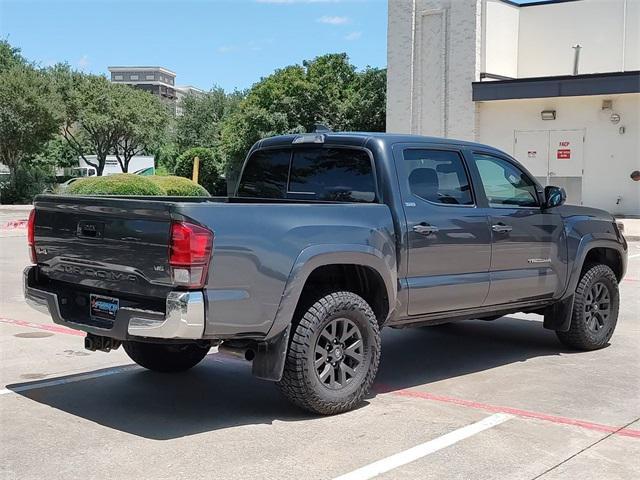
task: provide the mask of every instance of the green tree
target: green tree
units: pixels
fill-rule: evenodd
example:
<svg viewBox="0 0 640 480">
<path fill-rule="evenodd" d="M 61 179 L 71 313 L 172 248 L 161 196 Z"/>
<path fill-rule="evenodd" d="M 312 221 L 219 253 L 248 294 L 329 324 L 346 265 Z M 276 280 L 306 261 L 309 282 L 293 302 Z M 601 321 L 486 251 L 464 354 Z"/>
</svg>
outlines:
<svg viewBox="0 0 640 480">
<path fill-rule="evenodd" d="M 344 129 L 351 131 L 382 132 L 386 131 L 386 84 L 387 80 L 386 69 L 369 67 L 362 72 L 358 73 L 347 92 L 347 101 L 343 104 L 344 112 Z"/>
<path fill-rule="evenodd" d="M 12 67 L 21 65 L 26 66 L 28 62 L 26 60 L 20 53 L 20 49 L 16 47 L 11 46 L 6 40 L 0 40 L 0 71 L 2 71 Z"/>
<path fill-rule="evenodd" d="M 356 69 L 349 61 L 348 56 L 344 53 L 339 54 L 329 54 L 318 57 L 310 61 L 302 62 L 306 69 L 306 74 L 309 85 L 313 108 L 312 107 L 313 118 L 312 123 L 320 122 L 327 125 L 336 130 L 344 130 L 347 124 L 346 112 L 344 107 L 357 76 Z M 307 125 L 308 130 L 313 125 Z"/>
<path fill-rule="evenodd" d="M 234 113 L 225 118 L 221 130 L 219 149 L 223 158 L 228 181 L 235 181 L 244 157 L 254 142 L 266 136 L 311 131 L 315 123 L 322 123 L 336 130 L 385 131 L 386 73 L 384 69 L 369 68 L 359 73 L 350 62 L 347 55 L 343 53 L 324 55 L 298 65 L 293 65 L 277 70 L 271 75 L 262 79 L 251 88 Z"/>
<path fill-rule="evenodd" d="M 74 167 L 78 165 L 78 158 L 75 151 L 61 135 L 56 135 L 53 139 L 47 142 L 39 153 L 27 161 L 29 165 L 47 170 L 55 173 L 56 167 Z"/>
<path fill-rule="evenodd" d="M 167 141 L 158 147 L 154 153 L 156 161 L 158 167 L 161 167 L 171 174 L 175 172 L 175 167 L 176 161 L 180 154 L 180 152 L 176 143 L 172 141 Z"/>
<path fill-rule="evenodd" d="M 205 94 L 189 94 L 181 100 L 182 115 L 176 118 L 176 141 L 178 148 L 182 151 L 194 147 L 214 147 L 218 145 L 222 120 L 237 108 L 241 92 L 235 92 L 228 94 L 221 88 L 215 87 Z"/>
<path fill-rule="evenodd" d="M 61 118 L 54 93 L 50 81 L 44 72 L 20 61 L 15 49 L 8 52 L 8 45 L 5 41 L 0 46 L 0 57 L 2 64 L 0 68 L 0 162 L 8 167 L 13 177 L 21 163 L 39 152 L 43 147 L 57 132 L 61 123 Z"/>
<path fill-rule="evenodd" d="M 194 159 L 199 157 L 199 184 L 203 186 L 206 190 L 214 195 L 226 195 L 226 183 L 222 175 L 221 163 L 219 155 L 216 150 L 204 147 L 196 147 L 187 150 L 176 159 L 175 175 L 187 178 L 192 178 Z"/>
<path fill-rule="evenodd" d="M 244 104 L 239 112 L 232 115 L 225 121 L 222 129 L 219 150 L 221 154 L 221 163 L 226 175 L 227 183 L 232 186 L 234 185 L 245 157 L 253 144 L 262 138 L 280 134 L 288 131 L 289 127 L 286 114 L 282 113 L 272 113 L 263 108 L 248 104 Z M 304 131 L 298 127 L 297 131 Z"/>
<path fill-rule="evenodd" d="M 117 88 L 117 116 L 119 123 L 119 133 L 115 145 L 115 154 L 123 173 L 127 173 L 132 157 L 144 153 L 150 153 L 158 149 L 166 139 L 168 122 L 170 117 L 167 108 L 160 99 L 147 92 L 131 87 Z"/>
<path fill-rule="evenodd" d="M 95 168 L 98 176 L 102 175 L 106 162 L 106 157 L 115 150 L 118 140 L 122 134 L 124 114 L 123 99 L 126 95 L 128 86 L 113 84 L 102 76 L 84 75 L 69 71 L 58 72 L 58 78 L 56 83 L 59 89 L 67 89 L 60 93 L 65 105 L 65 122 L 63 126 L 62 135 L 79 156 L 89 165 Z M 96 161 L 87 159 L 90 154 L 96 154 Z"/>
</svg>

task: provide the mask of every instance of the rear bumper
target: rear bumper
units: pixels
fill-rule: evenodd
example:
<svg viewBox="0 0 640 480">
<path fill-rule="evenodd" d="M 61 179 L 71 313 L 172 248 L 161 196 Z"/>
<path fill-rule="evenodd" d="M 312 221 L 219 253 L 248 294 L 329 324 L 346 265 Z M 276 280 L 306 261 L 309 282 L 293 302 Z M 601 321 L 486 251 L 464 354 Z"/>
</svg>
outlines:
<svg viewBox="0 0 640 480">
<path fill-rule="evenodd" d="M 129 340 L 138 338 L 179 339 L 197 340 L 203 337 L 205 322 L 205 303 L 202 291 L 173 291 L 168 294 L 166 301 L 166 313 L 125 307 L 121 307 L 118 312 L 111 328 L 101 328 L 90 324 L 90 319 L 87 312 L 87 319 L 65 319 L 61 313 L 60 301 L 56 292 L 47 290 L 41 286 L 37 285 L 37 266 L 30 266 L 24 269 L 23 278 L 23 287 L 25 300 L 33 308 L 51 316 L 54 323 L 66 326 L 70 328 L 120 340 Z"/>
</svg>

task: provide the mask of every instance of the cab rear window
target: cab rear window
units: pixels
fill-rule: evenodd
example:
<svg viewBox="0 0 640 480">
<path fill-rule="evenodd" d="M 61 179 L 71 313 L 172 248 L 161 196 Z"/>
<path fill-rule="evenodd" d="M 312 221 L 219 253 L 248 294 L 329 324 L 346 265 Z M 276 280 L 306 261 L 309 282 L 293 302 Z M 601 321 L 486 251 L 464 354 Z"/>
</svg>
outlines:
<svg viewBox="0 0 640 480">
<path fill-rule="evenodd" d="M 286 189 L 291 155 L 291 150 L 262 150 L 252 154 L 245 166 L 238 189 L 238 196 L 242 197 L 263 198 L 285 198 Z"/>
<path fill-rule="evenodd" d="M 376 184 L 371 159 L 367 152 L 359 149 L 333 148 L 295 148 L 297 149 L 268 150 L 256 151 L 248 160 L 239 184 L 238 193 L 240 197 L 293 199 L 304 200 L 349 202 L 374 202 L 376 198 Z"/>
</svg>

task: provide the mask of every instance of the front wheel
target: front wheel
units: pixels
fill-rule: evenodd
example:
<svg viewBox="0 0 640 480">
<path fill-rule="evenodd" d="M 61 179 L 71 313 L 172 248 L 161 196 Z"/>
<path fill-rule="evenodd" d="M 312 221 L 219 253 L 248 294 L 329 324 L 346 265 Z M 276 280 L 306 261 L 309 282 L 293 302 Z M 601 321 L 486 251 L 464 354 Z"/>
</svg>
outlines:
<svg viewBox="0 0 640 480">
<path fill-rule="evenodd" d="M 593 350 L 602 348 L 607 345 L 616 327 L 619 307 L 619 294 L 617 278 L 611 268 L 602 264 L 597 264 L 586 268 L 576 289 L 570 329 L 565 332 L 556 331 L 556 333 L 561 342 L 568 347 L 580 350 Z"/>
<path fill-rule="evenodd" d="M 295 404 L 311 412 L 328 415 L 348 411 L 361 402 L 374 380 L 378 367 L 380 355 L 380 337 L 377 319 L 367 302 L 359 296 L 350 292 L 336 292 L 321 298 L 310 307 L 295 326 L 293 330 L 282 379 L 278 384 L 284 395 Z"/>
<path fill-rule="evenodd" d="M 139 365 L 147 369 L 160 372 L 173 373 L 185 371 L 197 365 L 207 354 L 210 348 L 193 343 L 179 344 L 168 344 L 150 343 L 131 341 L 123 342 L 123 347 L 125 351 L 132 360 Z"/>
</svg>

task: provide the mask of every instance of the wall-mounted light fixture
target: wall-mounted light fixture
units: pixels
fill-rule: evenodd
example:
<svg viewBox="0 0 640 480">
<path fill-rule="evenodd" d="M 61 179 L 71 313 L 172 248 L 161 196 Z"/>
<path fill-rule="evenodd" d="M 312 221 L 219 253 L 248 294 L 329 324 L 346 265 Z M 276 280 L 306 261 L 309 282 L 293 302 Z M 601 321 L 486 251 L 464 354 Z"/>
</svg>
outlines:
<svg viewBox="0 0 640 480">
<path fill-rule="evenodd" d="M 554 110 L 543 110 L 541 113 L 541 119 L 544 120 L 555 120 L 556 118 L 556 111 Z"/>
</svg>

